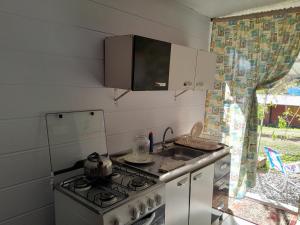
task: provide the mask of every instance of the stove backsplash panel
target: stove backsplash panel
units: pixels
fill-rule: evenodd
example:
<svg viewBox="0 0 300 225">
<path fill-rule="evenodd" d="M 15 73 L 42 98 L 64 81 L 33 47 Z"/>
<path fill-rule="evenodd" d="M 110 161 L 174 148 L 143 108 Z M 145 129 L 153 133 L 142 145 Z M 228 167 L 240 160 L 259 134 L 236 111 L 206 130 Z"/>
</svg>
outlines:
<svg viewBox="0 0 300 225">
<path fill-rule="evenodd" d="M 94 111 L 85 111 L 63 112 L 51 113 L 46 115 L 46 123 L 47 127 L 52 168 L 53 172 L 72 167 L 77 161 L 85 159 L 90 153 L 97 152 L 101 155 L 107 155 L 106 136 L 105 129 L 104 112 L 101 110 L 96 110 Z"/>
</svg>

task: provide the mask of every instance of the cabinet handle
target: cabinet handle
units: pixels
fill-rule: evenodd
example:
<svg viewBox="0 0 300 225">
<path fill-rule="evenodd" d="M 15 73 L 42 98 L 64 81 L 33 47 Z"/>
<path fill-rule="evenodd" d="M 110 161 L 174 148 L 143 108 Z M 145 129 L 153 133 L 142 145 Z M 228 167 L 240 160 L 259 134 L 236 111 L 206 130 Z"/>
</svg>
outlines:
<svg viewBox="0 0 300 225">
<path fill-rule="evenodd" d="M 199 180 L 202 176 L 202 173 L 200 173 L 198 174 L 193 177 L 194 182 L 195 181 Z"/>
<path fill-rule="evenodd" d="M 164 82 L 154 82 L 154 85 L 158 87 L 166 87 L 166 83 Z"/>
<path fill-rule="evenodd" d="M 197 81 L 196 86 L 203 86 L 205 84 L 202 82 L 198 82 Z"/>
<path fill-rule="evenodd" d="M 225 163 L 226 164 L 222 164 L 220 167 L 220 169 L 224 170 L 225 169 L 229 166 Z"/>
<path fill-rule="evenodd" d="M 192 82 L 190 81 L 185 81 L 183 85 L 186 86 L 191 86 L 192 84 Z"/>
<path fill-rule="evenodd" d="M 185 186 L 188 180 L 188 178 L 184 178 L 184 179 L 178 182 L 177 185 L 178 187 L 182 187 Z"/>
</svg>

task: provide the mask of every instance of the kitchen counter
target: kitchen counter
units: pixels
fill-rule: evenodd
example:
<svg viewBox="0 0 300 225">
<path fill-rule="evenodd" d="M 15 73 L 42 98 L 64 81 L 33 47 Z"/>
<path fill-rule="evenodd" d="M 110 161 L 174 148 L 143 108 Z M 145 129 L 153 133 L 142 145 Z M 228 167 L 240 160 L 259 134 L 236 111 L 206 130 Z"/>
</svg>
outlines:
<svg viewBox="0 0 300 225">
<path fill-rule="evenodd" d="M 230 153 L 230 147 L 223 146 L 225 147 L 222 149 L 210 152 L 206 152 L 202 155 L 188 161 L 185 161 L 185 165 L 182 166 L 169 172 L 163 173 L 159 171 L 159 169 L 161 165 L 167 158 L 158 154 L 154 153 L 155 154 L 151 154 L 154 162 L 150 164 L 143 164 L 139 165 L 133 164 L 129 164 L 124 161 L 123 156 L 113 156 L 112 160 L 116 161 L 123 164 L 142 170 L 159 178 L 159 180 L 164 181 L 162 182 L 167 182 L 176 178 L 182 175 L 202 168 L 208 165 L 213 163 L 224 156 Z"/>
</svg>

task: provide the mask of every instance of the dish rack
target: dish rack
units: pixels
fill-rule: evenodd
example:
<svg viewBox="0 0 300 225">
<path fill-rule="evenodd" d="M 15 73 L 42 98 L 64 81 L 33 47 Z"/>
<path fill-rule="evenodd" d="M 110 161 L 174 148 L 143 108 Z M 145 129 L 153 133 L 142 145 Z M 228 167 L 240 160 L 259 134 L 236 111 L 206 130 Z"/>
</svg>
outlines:
<svg viewBox="0 0 300 225">
<path fill-rule="evenodd" d="M 214 151 L 220 149 L 224 147 L 224 145 L 220 144 L 219 143 L 208 139 L 202 138 L 197 138 L 190 136 L 181 136 L 183 137 L 179 137 L 175 142 L 175 144 L 181 145 L 183 146 L 190 147 L 196 149 L 208 151 Z"/>
</svg>

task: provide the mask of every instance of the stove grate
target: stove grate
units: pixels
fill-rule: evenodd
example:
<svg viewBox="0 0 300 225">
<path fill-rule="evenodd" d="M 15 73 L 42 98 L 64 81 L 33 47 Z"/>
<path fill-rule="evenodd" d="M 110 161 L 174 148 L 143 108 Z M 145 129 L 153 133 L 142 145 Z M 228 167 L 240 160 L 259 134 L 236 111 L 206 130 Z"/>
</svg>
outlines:
<svg viewBox="0 0 300 225">
<path fill-rule="evenodd" d="M 130 193 L 147 189 L 151 186 L 156 184 L 155 180 L 150 179 L 145 175 L 138 171 L 134 171 L 127 168 L 116 165 L 114 165 L 113 170 L 114 176 L 106 178 L 99 178 L 87 179 L 84 175 L 72 177 L 61 183 L 62 187 L 70 191 L 76 195 L 102 208 L 105 208 L 113 205 L 120 201 L 124 200 L 128 197 Z M 76 183 L 85 179 L 92 188 L 87 189 L 87 188 L 80 189 L 76 188 Z M 147 185 L 141 186 L 136 186 L 132 185 L 132 181 L 138 179 Z M 112 195 L 112 197 L 105 202 L 102 197 L 105 195 Z M 120 174 L 120 176 L 116 176 L 116 174 Z"/>
</svg>

